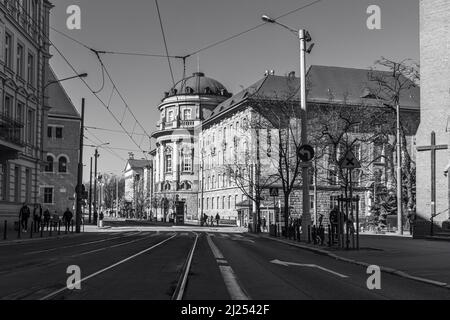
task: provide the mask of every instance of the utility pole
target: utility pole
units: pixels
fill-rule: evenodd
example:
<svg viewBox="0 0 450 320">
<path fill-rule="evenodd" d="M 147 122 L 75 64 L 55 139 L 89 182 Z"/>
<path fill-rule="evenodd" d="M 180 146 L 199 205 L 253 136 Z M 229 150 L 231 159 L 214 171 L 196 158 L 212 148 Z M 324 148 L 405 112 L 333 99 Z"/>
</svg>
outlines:
<svg viewBox="0 0 450 320">
<path fill-rule="evenodd" d="M 94 224 L 97 224 L 97 219 L 98 215 L 97 208 L 97 160 L 99 156 L 97 147 L 95 150 L 95 156 L 94 154 L 95 160 L 94 179 L 94 220 Z"/>
<path fill-rule="evenodd" d="M 85 100 L 83 97 L 82 101 L 81 120 L 81 129 L 80 134 L 79 151 L 78 172 L 76 194 L 76 214 L 75 218 L 76 226 L 76 233 L 80 233 L 81 231 L 82 204 L 83 182 L 82 183 L 83 175 L 83 155 L 84 133 L 84 126 L 85 104 Z"/>
<path fill-rule="evenodd" d="M 307 35 L 310 41 L 309 35 L 305 29 L 299 29 L 300 53 L 300 86 L 301 122 L 301 141 L 302 145 L 306 145 L 308 141 L 307 134 L 307 112 L 306 89 L 306 60 L 305 62 Z M 307 240 L 308 236 L 308 232 L 307 231 L 311 221 L 310 213 L 309 194 L 309 171 L 307 166 L 302 166 L 302 231 L 302 240 Z"/>
<path fill-rule="evenodd" d="M 118 178 L 119 177 L 115 176 L 116 184 L 116 204 L 115 208 L 116 206 L 115 210 L 116 214 L 115 215 L 117 219 L 118 216 L 118 203 L 119 199 L 118 192 Z"/>
<path fill-rule="evenodd" d="M 89 225 L 92 221 L 92 164 L 93 166 L 92 160 L 93 160 L 91 156 L 90 158 L 90 175 L 89 192 Z"/>
<path fill-rule="evenodd" d="M 401 143 L 400 120 L 400 106 L 398 100 L 396 105 L 397 117 L 396 121 L 397 129 L 397 216 L 398 232 L 401 236 L 403 233 L 403 229 L 402 208 L 402 170 L 401 166 L 402 158 Z"/>
</svg>

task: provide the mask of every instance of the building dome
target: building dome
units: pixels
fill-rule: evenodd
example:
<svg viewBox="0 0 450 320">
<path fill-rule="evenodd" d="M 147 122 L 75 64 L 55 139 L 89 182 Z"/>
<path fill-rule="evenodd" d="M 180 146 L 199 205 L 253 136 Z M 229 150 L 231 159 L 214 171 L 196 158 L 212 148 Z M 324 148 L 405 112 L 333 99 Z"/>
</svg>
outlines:
<svg viewBox="0 0 450 320">
<path fill-rule="evenodd" d="M 170 91 L 165 93 L 166 97 L 178 95 L 214 95 L 219 96 L 230 97 L 231 95 L 227 90 L 221 83 L 214 79 L 205 76 L 205 74 L 200 72 L 196 72 L 191 76 L 185 78 L 175 84 L 175 86 L 170 89 Z"/>
</svg>

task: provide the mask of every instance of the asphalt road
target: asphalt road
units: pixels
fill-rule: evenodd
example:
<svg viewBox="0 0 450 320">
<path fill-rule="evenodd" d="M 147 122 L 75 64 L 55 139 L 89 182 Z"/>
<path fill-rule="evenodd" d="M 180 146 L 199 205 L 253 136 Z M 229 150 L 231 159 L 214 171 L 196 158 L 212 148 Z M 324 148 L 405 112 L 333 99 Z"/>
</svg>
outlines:
<svg viewBox="0 0 450 320">
<path fill-rule="evenodd" d="M 387 274 L 381 273 L 381 290 L 369 290 L 366 283 L 369 276 L 364 268 L 266 239 L 252 237 L 245 234 L 220 232 L 193 232 L 186 230 L 179 232 L 171 231 L 151 232 L 136 231 L 101 233 L 91 233 L 61 239 L 41 240 L 19 243 L 0 244 L 0 299 L 21 299 L 90 300 L 95 299 L 168 300 L 173 299 L 196 300 L 218 300 L 243 299 L 269 300 L 372 299 L 450 299 L 450 290 Z M 78 266 L 81 272 L 80 289 L 69 290 L 66 285 L 69 275 L 66 270 L 70 266 Z"/>
</svg>

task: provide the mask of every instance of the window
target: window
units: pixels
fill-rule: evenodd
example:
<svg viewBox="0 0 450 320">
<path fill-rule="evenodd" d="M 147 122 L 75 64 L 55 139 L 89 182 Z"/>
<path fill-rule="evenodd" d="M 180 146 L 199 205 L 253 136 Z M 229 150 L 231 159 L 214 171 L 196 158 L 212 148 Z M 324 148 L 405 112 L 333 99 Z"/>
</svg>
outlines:
<svg viewBox="0 0 450 320">
<path fill-rule="evenodd" d="M 168 122 L 173 122 L 174 120 L 174 114 L 173 110 L 169 110 L 171 111 L 168 111 Z"/>
<path fill-rule="evenodd" d="M 184 109 L 183 114 L 183 119 L 186 120 L 191 120 L 191 109 Z"/>
<path fill-rule="evenodd" d="M 384 145 L 382 140 L 381 139 L 377 139 L 374 143 L 373 149 L 375 150 L 373 152 L 374 162 L 380 163 L 384 163 Z"/>
<path fill-rule="evenodd" d="M 59 158 L 58 163 L 58 171 L 61 173 L 67 173 L 67 158 L 63 156 Z"/>
<path fill-rule="evenodd" d="M 34 70 L 34 64 L 35 66 L 34 59 L 34 55 L 30 53 L 28 53 L 27 66 L 27 79 L 29 84 L 33 86 L 34 86 L 35 81 Z"/>
<path fill-rule="evenodd" d="M 332 210 L 334 208 L 339 206 L 339 201 L 338 203 L 339 196 L 332 195 L 331 197 L 330 195 L 330 209 Z"/>
<path fill-rule="evenodd" d="M 53 128 L 50 126 L 48 126 L 47 130 L 47 134 L 48 138 L 52 138 L 52 134 Z"/>
<path fill-rule="evenodd" d="M 183 171 L 186 172 L 191 172 L 192 170 L 192 158 L 191 154 L 183 154 Z"/>
<path fill-rule="evenodd" d="M 29 144 L 33 144 L 34 140 L 34 111 L 32 110 L 28 110 L 27 119 L 27 141 Z"/>
<path fill-rule="evenodd" d="M 56 130 L 55 135 L 57 139 L 62 139 L 63 137 L 63 127 L 56 127 L 55 130 L 55 132 Z"/>
<path fill-rule="evenodd" d="M 53 204 L 53 188 L 51 187 L 48 187 L 44 188 L 44 204 Z"/>
<path fill-rule="evenodd" d="M 214 209 L 214 197 L 212 197 L 211 200 L 211 209 Z"/>
<path fill-rule="evenodd" d="M 228 196 L 228 209 L 231 209 L 231 196 L 232 195 Z"/>
<path fill-rule="evenodd" d="M 6 33 L 5 36 L 5 63 L 7 67 L 12 68 L 12 36 L 8 33 Z"/>
<path fill-rule="evenodd" d="M 4 109 L 4 113 L 7 117 L 12 118 L 13 114 L 13 110 L 12 112 L 13 107 L 12 102 L 12 97 L 8 96 L 10 95 L 5 95 L 5 102 Z"/>
<path fill-rule="evenodd" d="M 0 179 L 1 183 L 0 185 L 1 189 L 0 196 L 0 200 L 5 201 L 7 193 L 6 192 L 8 183 L 7 180 L 7 167 L 6 163 L 2 163 L 1 165 L 0 163 Z"/>
<path fill-rule="evenodd" d="M 20 180 L 21 182 L 20 172 L 20 168 L 19 166 L 15 166 L 14 174 L 15 172 L 14 181 L 15 192 L 14 199 L 16 203 L 20 202 L 20 195 L 21 185 Z"/>
<path fill-rule="evenodd" d="M 352 148 L 352 150 L 357 160 L 360 161 L 361 159 L 361 144 L 357 143 L 359 144 L 354 144 Z"/>
<path fill-rule="evenodd" d="M 32 184 L 31 175 L 31 171 L 28 167 L 25 172 L 26 179 L 25 192 L 25 197 L 26 197 L 25 201 L 29 203 L 30 201 L 31 203 L 31 188 Z"/>
<path fill-rule="evenodd" d="M 19 123 L 23 124 L 24 122 L 24 113 L 25 107 L 23 103 L 19 102 L 18 101 L 17 107 L 17 111 L 16 109 L 17 114 L 16 115 L 16 119 Z M 23 140 L 24 132 L 23 134 L 24 129 L 22 128 L 21 127 L 18 133 L 19 136 L 17 138 L 22 141 Z"/>
<path fill-rule="evenodd" d="M 24 49 L 23 45 L 19 44 L 17 46 L 17 58 L 16 71 L 19 76 L 23 78 L 24 76 L 23 71 L 24 73 Z"/>
<path fill-rule="evenodd" d="M 225 201 L 225 196 L 223 196 L 222 199 L 222 209 L 225 209 L 225 203 L 226 199 Z"/>
<path fill-rule="evenodd" d="M 309 196 L 310 200 L 309 198 L 310 202 L 310 210 L 314 210 L 314 206 L 315 202 L 314 199 L 314 195 L 311 195 Z"/>
<path fill-rule="evenodd" d="M 54 158 L 52 156 L 48 155 L 47 157 L 45 169 L 45 172 L 52 172 L 54 171 L 53 167 L 54 169 Z"/>
<path fill-rule="evenodd" d="M 206 209 L 209 209 L 209 198 L 207 198 L 206 205 Z"/>
<path fill-rule="evenodd" d="M 170 154 L 166 154 L 165 157 L 165 172 L 168 173 L 172 172 L 172 155 Z"/>
<path fill-rule="evenodd" d="M 217 204 L 216 202 L 217 209 L 219 209 L 219 205 L 220 199 L 221 198 L 217 197 Z"/>
</svg>

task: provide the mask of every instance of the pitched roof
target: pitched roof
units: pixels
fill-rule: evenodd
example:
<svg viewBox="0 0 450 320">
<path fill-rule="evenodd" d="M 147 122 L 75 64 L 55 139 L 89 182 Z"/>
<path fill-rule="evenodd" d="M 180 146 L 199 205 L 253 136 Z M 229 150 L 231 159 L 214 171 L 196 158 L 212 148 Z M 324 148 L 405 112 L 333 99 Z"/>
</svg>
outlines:
<svg viewBox="0 0 450 320">
<path fill-rule="evenodd" d="M 382 77 L 387 80 L 392 77 L 391 72 L 385 71 L 372 71 L 372 78 L 370 75 L 371 70 L 326 66 L 318 66 L 314 65 L 308 70 L 307 79 L 307 96 L 308 102 L 323 103 L 343 103 L 360 105 L 363 101 L 367 104 L 379 105 L 377 101 L 372 99 L 378 97 L 383 99 L 383 95 L 380 91 L 376 82 L 372 80 L 375 77 Z M 294 103 L 299 101 L 298 93 L 300 82 L 299 78 L 288 76 L 282 76 L 268 75 L 248 88 L 240 92 L 218 105 L 213 111 L 205 123 L 212 121 L 220 116 L 251 98 L 256 99 L 279 100 L 285 101 L 289 99 Z M 411 88 L 403 91 L 400 97 L 400 103 L 402 108 L 420 110 L 420 89 L 417 85 Z M 410 81 L 403 77 L 402 81 Z"/>
<path fill-rule="evenodd" d="M 69 117 L 77 118 L 80 119 L 80 115 L 67 94 L 61 83 L 56 82 L 48 86 L 47 92 L 49 99 L 49 104 L 51 108 L 49 111 L 49 115 Z M 51 67 L 48 67 L 47 71 L 49 75 L 49 82 L 58 80 Z"/>
<path fill-rule="evenodd" d="M 289 99 L 293 101 L 298 101 L 298 92 L 300 84 L 299 78 L 284 76 L 268 75 L 248 88 L 240 92 L 218 105 L 212 112 L 207 120 L 212 119 L 232 108 L 251 98 L 256 99 L 279 100 L 284 100 Z"/>
<path fill-rule="evenodd" d="M 143 160 L 133 159 L 129 159 L 127 163 L 130 165 L 131 169 L 140 169 L 144 168 L 148 166 L 151 166 L 151 161 L 149 160 Z"/>
<path fill-rule="evenodd" d="M 310 67 L 307 77 L 308 97 L 308 102 L 329 103 L 333 101 L 338 103 L 346 101 L 349 104 L 360 104 L 363 98 L 369 99 L 378 97 L 382 99 L 388 97 L 381 92 L 377 83 L 373 78 L 381 78 L 388 82 L 393 81 L 392 72 L 386 71 L 371 71 L 367 69 L 359 69 L 338 67 L 326 66 L 317 66 L 315 65 Z M 400 104 L 402 108 L 414 109 L 419 110 L 420 106 L 420 89 L 417 85 L 401 92 L 400 100 Z M 412 85 L 411 81 L 402 76 L 401 81 L 405 81 Z"/>
</svg>

